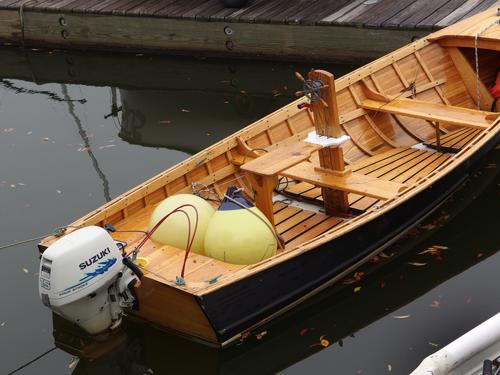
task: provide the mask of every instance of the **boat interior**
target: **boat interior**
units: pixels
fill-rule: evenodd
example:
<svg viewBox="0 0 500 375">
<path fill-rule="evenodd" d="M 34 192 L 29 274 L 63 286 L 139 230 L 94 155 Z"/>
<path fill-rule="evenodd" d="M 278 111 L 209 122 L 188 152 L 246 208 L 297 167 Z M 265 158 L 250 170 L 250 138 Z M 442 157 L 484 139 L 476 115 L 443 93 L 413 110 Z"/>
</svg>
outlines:
<svg viewBox="0 0 500 375">
<path fill-rule="evenodd" d="M 318 91 L 306 85 L 298 100 L 155 177 L 76 222 L 76 225 L 104 225 L 109 223 L 120 230 L 146 230 L 153 210 L 160 201 L 175 193 L 192 193 L 208 199 L 216 208 L 230 184 L 239 187 L 269 219 L 281 239 L 282 245 L 275 256 L 253 265 L 230 264 L 198 254 L 190 254 L 187 261 L 184 290 L 197 294 L 204 294 L 213 287 L 235 279 L 244 272 L 248 272 L 327 236 L 333 237 L 361 219 L 367 220 L 382 205 L 397 201 L 401 193 L 436 174 L 459 157 L 497 122 L 495 100 L 489 89 L 495 85 L 500 59 L 498 45 L 481 44 L 477 52 L 466 37 L 459 43 L 450 43 L 451 38 L 439 36 L 418 41 L 338 79 L 322 71 L 311 71 L 304 83 L 321 80 L 323 84 Z M 184 261 L 184 250 L 149 241 L 141 250 L 141 255 L 149 260 L 145 271 L 157 281 L 173 286 Z M 313 130 L 319 136 L 343 140 L 341 146 L 326 147 L 303 141 Z M 143 238 L 141 233 L 116 233 L 112 236 L 133 246 Z"/>
</svg>

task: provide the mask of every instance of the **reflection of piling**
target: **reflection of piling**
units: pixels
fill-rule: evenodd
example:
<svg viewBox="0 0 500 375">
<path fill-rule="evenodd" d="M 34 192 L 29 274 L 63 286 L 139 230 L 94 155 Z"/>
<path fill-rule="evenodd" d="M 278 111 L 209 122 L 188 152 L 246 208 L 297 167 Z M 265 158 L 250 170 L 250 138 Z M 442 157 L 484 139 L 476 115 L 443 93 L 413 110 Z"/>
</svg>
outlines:
<svg viewBox="0 0 500 375">
<path fill-rule="evenodd" d="M 111 201 L 109 186 L 109 182 L 107 178 L 100 168 L 98 161 L 91 149 L 90 142 L 88 136 L 86 132 L 83 128 L 81 121 L 78 117 L 75 112 L 75 108 L 73 103 L 70 99 L 67 88 L 66 84 L 61 84 L 62 91 L 63 95 L 66 100 L 68 104 L 68 111 L 71 117 L 73 118 L 78 129 L 78 132 L 82 139 L 86 150 L 90 158 L 91 158 L 92 164 L 102 182 L 104 194 L 104 197 L 107 202 Z"/>
</svg>

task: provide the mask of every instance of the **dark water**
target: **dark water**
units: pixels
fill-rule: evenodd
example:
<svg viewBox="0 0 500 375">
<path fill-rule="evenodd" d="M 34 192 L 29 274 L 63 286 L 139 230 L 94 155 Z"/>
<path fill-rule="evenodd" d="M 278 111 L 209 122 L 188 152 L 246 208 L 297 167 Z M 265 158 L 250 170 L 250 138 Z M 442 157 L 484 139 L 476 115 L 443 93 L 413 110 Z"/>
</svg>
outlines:
<svg viewBox="0 0 500 375">
<path fill-rule="evenodd" d="M 339 284 L 263 328 L 241 344 L 221 352 L 130 322 L 122 341 L 114 346 L 83 341 L 59 319 L 53 320 L 51 312 L 40 304 L 37 292 L 38 255 L 35 242 L 0 251 L 2 270 L 0 278 L 0 374 L 8 373 L 53 347 L 55 339 L 67 352 L 58 348 L 18 373 L 27 374 L 142 374 L 149 368 L 157 374 L 261 374 L 281 372 L 287 374 L 323 373 L 336 374 L 406 374 L 426 356 L 497 312 L 500 306 L 498 295 L 499 237 L 500 181 L 498 174 L 499 150 L 494 150 L 461 190 L 422 226 L 387 251 L 386 255 L 363 268 L 361 280 L 347 285 Z M 256 62 L 176 59 L 142 56 L 119 56 L 3 49 L 0 57 L 0 245 L 41 235 L 70 222 L 146 179 L 292 100 L 298 85 L 292 74 L 297 68 L 304 72 L 310 67 Z M 98 359 L 74 361 L 75 349 L 84 347 L 88 355 Z M 326 66 L 339 76 L 353 68 L 344 66 Z M 417 254 L 435 245 L 448 248 L 433 253 Z"/>
</svg>

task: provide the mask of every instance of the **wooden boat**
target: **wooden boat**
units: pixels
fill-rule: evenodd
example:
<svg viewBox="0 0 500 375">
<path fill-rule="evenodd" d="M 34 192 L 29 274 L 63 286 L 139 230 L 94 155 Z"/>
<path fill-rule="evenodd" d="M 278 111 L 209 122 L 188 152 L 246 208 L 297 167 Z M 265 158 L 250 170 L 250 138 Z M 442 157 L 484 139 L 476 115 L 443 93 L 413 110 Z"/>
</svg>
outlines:
<svg viewBox="0 0 500 375">
<path fill-rule="evenodd" d="M 285 247 L 272 257 L 251 265 L 231 264 L 194 253 L 188 256 L 184 285 L 177 282 L 185 251 L 149 241 L 142 249 L 140 255 L 150 260 L 139 291 L 140 309 L 130 313 L 156 325 L 211 344 L 226 345 L 244 336 L 251 330 L 296 305 L 355 269 L 433 211 L 469 174 L 485 154 L 500 140 L 499 114 L 490 111 L 495 100 L 488 90 L 495 82 L 500 54 L 500 30 L 496 8 L 490 10 L 417 41 L 336 80 L 328 72 L 312 71 L 304 85 L 305 96 L 149 180 L 75 222 L 73 226 L 104 225 L 109 223 L 121 230 L 147 228 L 150 215 L 160 201 L 175 194 L 193 192 L 192 182 L 206 185 L 221 197 L 230 184 L 244 189 L 247 195 L 267 217 L 283 241 Z M 114 239 L 126 241 L 131 247 L 143 238 L 140 233 L 113 233 Z M 42 251 L 57 239 L 49 236 L 39 244 Z M 288 182 L 284 187 L 277 181 L 285 176 Z M 316 136 L 326 136 L 327 148 L 318 145 L 326 139 Z M 317 143 L 305 142 L 306 137 Z"/>
</svg>

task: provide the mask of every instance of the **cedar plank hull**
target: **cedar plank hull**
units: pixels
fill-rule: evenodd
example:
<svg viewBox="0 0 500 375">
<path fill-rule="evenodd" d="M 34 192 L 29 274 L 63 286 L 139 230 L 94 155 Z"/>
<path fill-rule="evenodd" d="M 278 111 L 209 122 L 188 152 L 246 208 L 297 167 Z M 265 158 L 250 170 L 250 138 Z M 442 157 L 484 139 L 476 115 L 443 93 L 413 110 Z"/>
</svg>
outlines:
<svg viewBox="0 0 500 375">
<path fill-rule="evenodd" d="M 241 333 L 257 325 L 269 316 L 275 314 L 298 299 L 327 283 L 352 265 L 382 248 L 400 235 L 414 226 L 440 205 L 467 177 L 477 166 L 482 158 L 500 141 L 500 133 L 497 133 L 476 152 L 430 186 L 403 203 L 375 219 L 368 225 L 364 225 L 313 250 L 306 252 L 259 273 L 198 298 L 200 305 L 214 328 L 220 344 L 224 343 Z"/>
</svg>

